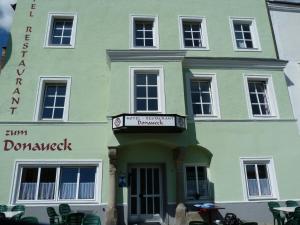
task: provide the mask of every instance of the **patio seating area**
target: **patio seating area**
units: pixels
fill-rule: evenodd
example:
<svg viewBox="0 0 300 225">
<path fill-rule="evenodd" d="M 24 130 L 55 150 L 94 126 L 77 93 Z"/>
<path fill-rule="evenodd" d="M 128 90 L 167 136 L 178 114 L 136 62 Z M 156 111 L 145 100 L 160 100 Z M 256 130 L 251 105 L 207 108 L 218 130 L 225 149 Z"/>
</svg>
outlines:
<svg viewBox="0 0 300 225">
<path fill-rule="evenodd" d="M 277 202 L 276 201 L 268 202 L 269 209 L 273 216 L 273 219 L 274 225 L 286 225 L 284 224 L 291 225 L 299 225 L 300 223 L 300 207 L 297 201 L 291 200 L 287 200 L 289 201 L 286 201 L 284 206 L 282 206 Z"/>
<path fill-rule="evenodd" d="M 37 218 L 35 217 L 26 217 L 24 216 L 25 212 L 25 206 L 23 205 L 17 205 L 13 206 L 10 208 L 6 205 L 0 205 L 0 220 L 2 221 L 21 222 L 24 224 L 39 224 L 39 222 Z"/>
<path fill-rule="evenodd" d="M 59 207 L 59 213 L 57 213 L 53 207 L 47 207 L 47 212 L 49 219 L 49 221 L 50 225 L 101 225 L 101 221 L 99 217 L 99 216 L 91 214 L 86 214 L 82 212 L 73 212 L 71 208 L 68 204 L 60 204 Z"/>
<path fill-rule="evenodd" d="M 47 213 L 49 220 L 49 225 L 101 225 L 101 221 L 99 216 L 91 214 L 86 214 L 82 212 L 74 212 L 68 204 L 60 204 L 59 207 L 58 214 L 53 207 L 47 207 Z M 11 208 L 4 204 L 0 206 L 0 224 L 33 224 L 39 224 L 38 218 L 31 216 L 24 216 L 25 212 L 25 205 L 16 205 Z M 7 221 L 4 223 L 2 221 Z"/>
</svg>

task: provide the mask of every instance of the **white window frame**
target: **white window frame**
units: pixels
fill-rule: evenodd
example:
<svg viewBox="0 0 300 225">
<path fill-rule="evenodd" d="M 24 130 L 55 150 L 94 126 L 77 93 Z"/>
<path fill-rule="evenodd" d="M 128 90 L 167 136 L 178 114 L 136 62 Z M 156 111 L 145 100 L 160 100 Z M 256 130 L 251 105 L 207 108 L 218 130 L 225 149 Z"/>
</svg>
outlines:
<svg viewBox="0 0 300 225">
<path fill-rule="evenodd" d="M 256 119 L 260 120 L 269 119 L 279 119 L 279 113 L 277 105 L 276 97 L 274 88 L 273 83 L 272 77 L 271 75 L 261 74 L 254 74 L 248 75 L 250 74 L 244 74 L 244 87 L 247 105 L 248 113 L 250 119 Z M 266 81 L 267 92 L 268 98 L 269 103 L 270 115 L 253 115 L 252 110 L 251 101 L 249 92 L 248 83 L 249 80 L 258 81 Z"/>
<path fill-rule="evenodd" d="M 64 160 L 60 161 L 56 160 L 40 160 L 34 159 L 36 160 L 16 160 L 13 173 L 13 182 L 11 187 L 10 196 L 10 204 L 16 204 L 37 205 L 66 203 L 71 204 L 99 204 L 101 201 L 102 174 L 102 160 Z M 21 181 L 21 175 L 22 168 L 27 167 L 57 167 L 56 175 L 56 179 L 58 179 L 60 174 L 60 168 L 66 166 L 82 167 L 87 166 L 96 166 L 95 185 L 95 194 L 94 199 L 89 199 L 85 200 L 83 199 L 76 200 L 68 199 L 44 200 L 18 200 L 19 193 Z M 58 188 L 59 184 L 59 180 L 56 180 L 55 186 L 56 190 L 54 195 L 57 196 L 59 191 Z"/>
<path fill-rule="evenodd" d="M 272 200 L 279 199 L 278 185 L 277 182 L 273 158 L 271 156 L 268 156 L 264 157 L 240 157 L 240 163 L 241 175 L 243 191 L 244 199 L 245 201 L 266 200 Z M 265 164 L 267 167 L 270 184 L 271 194 L 271 196 L 249 196 L 248 191 L 247 182 L 247 178 L 245 168 L 246 163 L 247 164 Z"/>
<path fill-rule="evenodd" d="M 255 18 L 249 17 L 229 17 L 229 21 L 231 33 L 232 41 L 234 50 L 237 51 L 261 51 L 261 47 L 258 33 L 257 28 L 256 22 Z M 234 29 L 234 25 L 233 27 L 235 21 L 242 23 L 249 24 L 250 24 L 251 37 L 252 37 L 253 48 L 238 48 L 236 41 Z"/>
<path fill-rule="evenodd" d="M 130 43 L 129 45 L 131 49 L 159 49 L 159 31 L 158 20 L 158 16 L 150 15 L 130 15 L 130 33 L 129 37 Z M 135 23 L 136 19 L 138 21 L 153 21 L 153 46 L 146 47 L 142 46 L 135 46 Z"/>
<path fill-rule="evenodd" d="M 189 78 L 187 75 L 187 79 L 186 81 L 187 85 L 188 103 L 188 112 L 190 116 L 194 118 L 194 120 L 204 120 L 217 119 L 221 119 L 219 102 L 219 98 L 217 82 L 216 74 L 214 73 L 209 74 L 209 73 L 202 74 L 200 73 L 194 73 L 196 74 L 192 74 Z M 204 81 L 209 80 L 211 81 L 212 101 L 212 106 L 213 114 L 209 115 L 197 115 L 193 114 L 192 100 L 191 93 L 191 89 L 190 82 L 193 80 L 202 80 Z"/>
<path fill-rule="evenodd" d="M 57 122 L 66 122 L 68 121 L 69 109 L 70 93 L 71 85 L 71 77 L 69 76 L 60 77 L 62 76 L 56 76 L 50 77 L 42 76 L 39 78 L 39 82 L 37 92 L 37 93 L 34 116 L 34 121 L 38 121 Z M 65 83 L 66 85 L 66 92 L 64 109 L 63 118 L 61 119 L 42 119 L 41 117 L 41 113 L 43 109 L 43 103 L 44 95 L 45 85 L 51 83 Z"/>
<path fill-rule="evenodd" d="M 209 50 L 209 46 L 207 30 L 207 26 L 206 17 L 200 16 L 180 16 L 178 17 L 179 31 L 180 49 L 191 50 L 198 50 L 196 51 L 203 50 Z M 202 35 L 201 40 L 202 38 L 202 41 L 203 47 L 192 48 L 190 47 L 185 47 L 184 42 L 184 41 L 183 22 L 197 22 L 201 23 Z"/>
<path fill-rule="evenodd" d="M 47 23 L 44 41 L 44 48 L 74 48 L 75 46 L 76 33 L 77 21 L 77 13 L 57 12 L 49 12 L 48 15 Z M 50 39 L 52 32 L 52 30 L 54 19 L 73 19 L 73 22 L 71 36 L 70 45 L 54 45 L 50 44 Z"/>
<path fill-rule="evenodd" d="M 211 187 L 210 186 L 210 181 L 209 166 L 207 164 L 201 163 L 185 163 L 183 164 L 184 176 L 184 196 L 185 202 L 195 203 L 195 202 L 199 203 L 199 200 L 210 200 Z M 208 185 L 208 196 L 204 196 L 198 200 L 191 200 L 187 198 L 187 191 L 186 176 L 186 167 L 205 167 L 206 169 L 206 173 Z M 196 175 L 197 181 L 198 183 L 198 179 Z M 198 189 L 198 184 L 197 187 Z"/>
<path fill-rule="evenodd" d="M 129 67 L 129 71 L 130 89 L 130 98 L 129 96 L 130 102 L 130 107 L 129 111 L 132 113 L 146 113 L 144 114 L 151 113 L 165 113 L 165 100 L 164 79 L 164 71 L 162 66 L 147 66 L 143 67 Z M 158 110 L 156 111 L 136 111 L 135 108 L 135 74 L 139 72 L 152 72 L 157 73 L 158 77 Z"/>
</svg>

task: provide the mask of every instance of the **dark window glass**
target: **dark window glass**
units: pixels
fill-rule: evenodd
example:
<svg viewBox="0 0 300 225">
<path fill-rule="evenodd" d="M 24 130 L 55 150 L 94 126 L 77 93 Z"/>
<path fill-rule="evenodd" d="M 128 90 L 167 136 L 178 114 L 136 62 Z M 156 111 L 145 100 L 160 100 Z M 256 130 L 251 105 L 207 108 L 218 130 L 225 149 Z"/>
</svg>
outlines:
<svg viewBox="0 0 300 225">
<path fill-rule="evenodd" d="M 85 168 L 80 168 L 80 175 L 79 186 L 78 199 L 94 199 L 95 186 L 95 182 L 96 168 L 94 167 L 89 167 Z"/>
<path fill-rule="evenodd" d="M 49 45 L 50 44 L 57 45 L 69 45 L 71 40 L 71 36 L 73 21 L 73 19 L 62 19 L 54 18 L 53 23 L 51 36 Z"/>
<path fill-rule="evenodd" d="M 38 199 L 45 199 L 49 200 L 54 199 L 55 188 L 56 174 L 56 168 L 41 168 L 40 180 L 38 196 Z"/>
<path fill-rule="evenodd" d="M 35 198 L 36 191 L 37 187 L 37 180 L 38 172 L 38 168 L 23 168 L 22 171 L 22 175 L 19 194 L 19 199 L 22 200 L 34 200 Z"/>
<path fill-rule="evenodd" d="M 65 102 L 66 88 L 66 84 L 45 84 L 45 87 L 43 99 L 43 104 L 41 116 L 41 119 L 62 119 L 63 117 L 64 108 Z"/>
<path fill-rule="evenodd" d="M 61 168 L 60 182 L 59 189 L 59 195 L 60 199 L 74 199 L 76 198 L 77 188 L 76 190 L 77 184 L 77 182 L 78 168 Z"/>
</svg>

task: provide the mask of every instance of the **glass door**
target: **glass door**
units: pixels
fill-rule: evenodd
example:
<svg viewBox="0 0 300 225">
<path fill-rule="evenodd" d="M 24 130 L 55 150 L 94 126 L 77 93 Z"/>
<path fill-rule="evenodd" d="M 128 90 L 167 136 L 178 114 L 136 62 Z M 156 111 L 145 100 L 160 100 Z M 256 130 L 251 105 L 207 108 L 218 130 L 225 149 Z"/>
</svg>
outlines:
<svg viewBox="0 0 300 225">
<path fill-rule="evenodd" d="M 135 221 L 161 221 L 162 207 L 162 191 L 161 172 L 161 168 L 158 166 L 149 166 L 141 167 L 131 167 L 129 170 L 130 177 L 129 200 L 129 212 L 130 220 Z"/>
</svg>

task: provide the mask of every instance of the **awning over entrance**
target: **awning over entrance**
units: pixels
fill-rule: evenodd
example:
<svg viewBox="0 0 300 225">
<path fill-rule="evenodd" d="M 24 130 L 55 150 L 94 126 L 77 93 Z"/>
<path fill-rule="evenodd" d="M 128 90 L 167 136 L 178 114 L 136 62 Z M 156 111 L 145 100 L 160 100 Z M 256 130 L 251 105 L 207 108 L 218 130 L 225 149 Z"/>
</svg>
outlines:
<svg viewBox="0 0 300 225">
<path fill-rule="evenodd" d="M 120 114 L 112 117 L 112 128 L 115 133 L 119 133 L 123 132 L 124 133 L 172 133 L 181 132 L 186 130 L 186 117 L 175 114 Z"/>
</svg>

